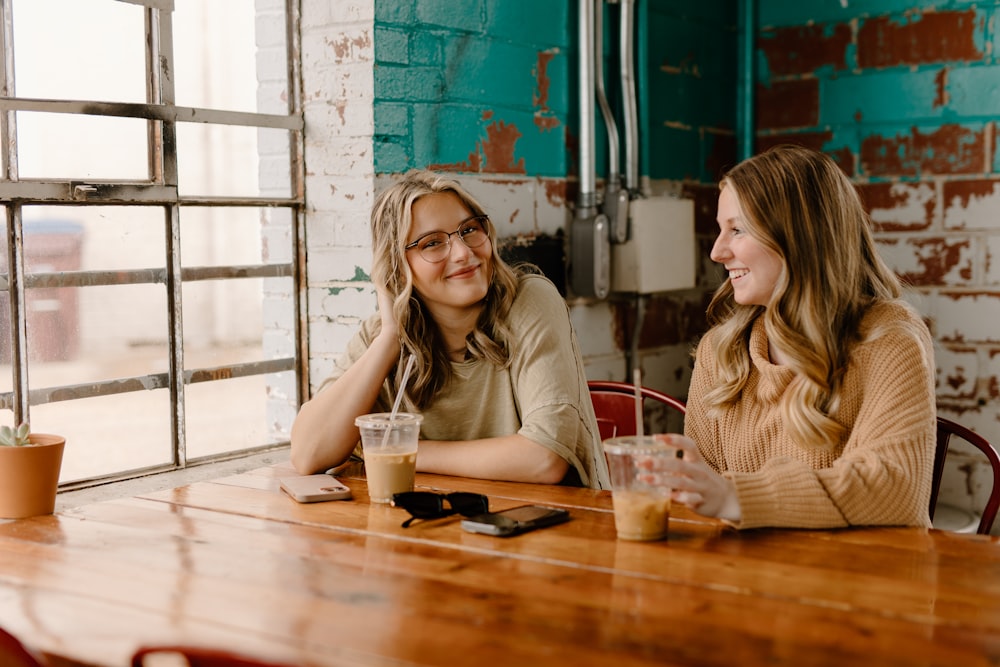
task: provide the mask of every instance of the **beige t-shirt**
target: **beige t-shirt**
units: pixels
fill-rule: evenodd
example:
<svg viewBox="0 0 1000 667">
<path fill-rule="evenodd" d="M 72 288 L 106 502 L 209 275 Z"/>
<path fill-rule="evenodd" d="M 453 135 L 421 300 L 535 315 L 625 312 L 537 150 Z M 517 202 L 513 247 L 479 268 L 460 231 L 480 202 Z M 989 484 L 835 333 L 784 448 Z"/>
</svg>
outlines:
<svg viewBox="0 0 1000 667">
<path fill-rule="evenodd" d="M 583 485 L 598 488 L 610 488 L 607 468 L 576 336 L 571 324 L 567 305 L 552 283 L 541 275 L 522 276 L 509 316 L 512 332 L 511 365 L 501 370 L 485 359 L 452 363 L 452 378 L 422 413 L 421 438 L 432 440 L 469 440 L 518 434 L 555 452 L 574 469 Z M 327 383 L 338 379 L 367 348 L 376 333 L 379 317 L 377 313 L 363 323 L 361 330 L 353 337 Z M 391 406 L 388 389 L 384 386 L 374 410 L 388 410 Z"/>
</svg>

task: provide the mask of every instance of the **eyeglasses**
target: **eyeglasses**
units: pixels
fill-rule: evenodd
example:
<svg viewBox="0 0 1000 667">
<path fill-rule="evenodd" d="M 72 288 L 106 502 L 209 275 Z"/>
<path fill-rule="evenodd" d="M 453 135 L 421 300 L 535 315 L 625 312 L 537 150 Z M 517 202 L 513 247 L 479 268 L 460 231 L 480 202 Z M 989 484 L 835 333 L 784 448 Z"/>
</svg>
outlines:
<svg viewBox="0 0 1000 667">
<path fill-rule="evenodd" d="M 418 249 L 422 258 L 428 262 L 435 263 L 445 260 L 450 255 L 452 235 L 457 235 L 468 248 L 475 248 L 480 246 L 488 239 L 487 226 L 489 219 L 486 215 L 471 218 L 462 222 L 455 232 L 434 232 L 426 234 L 404 247 L 406 251 L 414 248 Z"/>
<path fill-rule="evenodd" d="M 488 512 L 488 499 L 485 495 L 465 492 L 456 492 L 445 494 L 415 491 L 399 493 L 393 495 L 392 505 L 404 509 L 411 514 L 410 518 L 403 522 L 402 527 L 407 528 L 415 519 L 422 519 L 427 520 L 445 517 L 456 513 L 469 517 Z M 446 509 L 445 501 L 451 506 Z"/>
</svg>

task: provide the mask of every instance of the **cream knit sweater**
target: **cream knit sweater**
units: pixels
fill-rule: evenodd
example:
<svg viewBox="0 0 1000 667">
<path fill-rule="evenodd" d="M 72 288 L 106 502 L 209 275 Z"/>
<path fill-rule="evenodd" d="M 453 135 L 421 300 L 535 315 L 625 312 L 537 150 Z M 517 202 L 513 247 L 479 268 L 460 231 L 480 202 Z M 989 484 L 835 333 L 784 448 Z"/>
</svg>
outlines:
<svg viewBox="0 0 1000 667">
<path fill-rule="evenodd" d="M 743 515 L 737 528 L 775 527 L 827 528 L 854 525 L 895 525 L 930 526 L 928 511 L 935 444 L 935 396 L 933 350 L 930 336 L 922 322 L 904 303 L 898 302 L 875 305 L 861 322 L 862 333 L 888 326 L 886 333 L 861 343 L 853 349 L 844 379 L 842 401 L 835 418 L 847 427 L 846 436 L 832 452 L 793 442 L 780 419 L 778 400 L 795 374 L 787 367 L 770 364 L 764 323 L 759 318 L 751 331 L 750 346 L 753 367 L 741 400 L 718 419 L 708 418 L 701 397 L 716 383 L 710 363 L 714 340 L 711 330 L 699 344 L 688 400 L 684 432 L 695 441 L 708 464 L 735 482 Z M 892 325 L 907 320 L 919 326 L 919 340 L 906 328 Z"/>
</svg>

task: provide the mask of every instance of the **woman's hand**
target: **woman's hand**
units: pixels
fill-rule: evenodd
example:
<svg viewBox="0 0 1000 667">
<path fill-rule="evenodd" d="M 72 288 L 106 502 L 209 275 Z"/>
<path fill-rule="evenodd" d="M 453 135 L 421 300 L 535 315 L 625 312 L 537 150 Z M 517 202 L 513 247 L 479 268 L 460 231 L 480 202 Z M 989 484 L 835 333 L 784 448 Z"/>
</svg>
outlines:
<svg viewBox="0 0 1000 667">
<path fill-rule="evenodd" d="M 738 522 L 742 515 L 737 493 L 734 483 L 714 470 L 704 461 L 694 441 L 686 436 L 675 434 L 664 434 L 656 436 L 669 445 L 676 447 L 683 452 L 683 459 L 671 459 L 668 464 L 670 469 L 659 476 L 659 481 L 672 488 L 671 499 L 685 505 L 702 515 Z"/>
</svg>

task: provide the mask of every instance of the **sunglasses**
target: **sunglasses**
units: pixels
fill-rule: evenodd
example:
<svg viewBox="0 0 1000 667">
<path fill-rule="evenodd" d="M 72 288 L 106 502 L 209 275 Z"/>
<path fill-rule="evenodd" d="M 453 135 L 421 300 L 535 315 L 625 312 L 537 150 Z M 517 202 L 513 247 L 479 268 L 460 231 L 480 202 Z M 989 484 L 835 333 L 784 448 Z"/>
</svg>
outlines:
<svg viewBox="0 0 1000 667">
<path fill-rule="evenodd" d="M 469 517 L 488 512 L 488 499 L 486 495 L 464 492 L 454 492 L 446 494 L 416 491 L 393 494 L 392 505 L 403 509 L 410 513 L 411 517 L 402 523 L 402 527 L 407 528 L 415 520 L 420 519 L 425 520 L 441 518 L 458 513 L 463 516 Z"/>
</svg>

